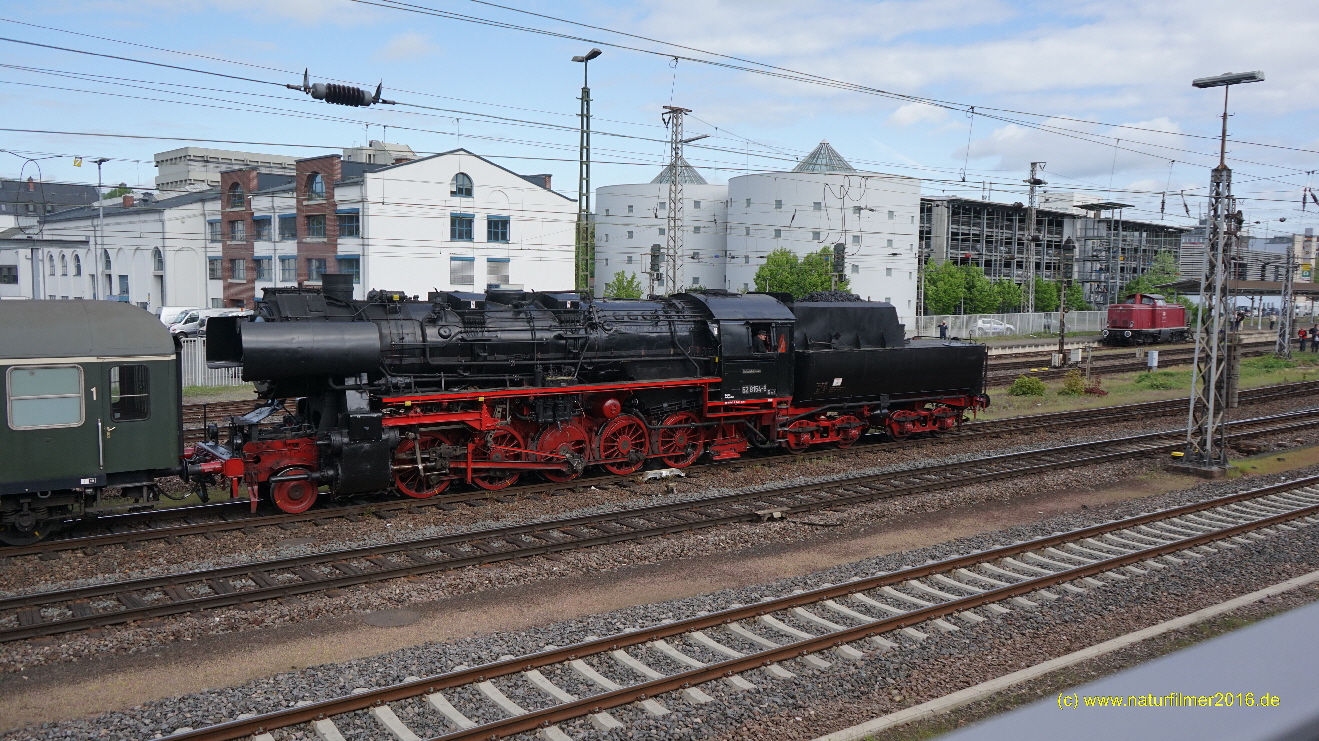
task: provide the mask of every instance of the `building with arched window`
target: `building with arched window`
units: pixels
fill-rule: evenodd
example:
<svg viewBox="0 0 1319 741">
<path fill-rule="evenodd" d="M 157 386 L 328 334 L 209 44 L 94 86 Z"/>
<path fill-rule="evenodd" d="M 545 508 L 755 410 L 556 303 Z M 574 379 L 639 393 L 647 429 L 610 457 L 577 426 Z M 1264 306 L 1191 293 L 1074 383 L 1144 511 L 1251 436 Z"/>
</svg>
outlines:
<svg viewBox="0 0 1319 741">
<path fill-rule="evenodd" d="M 85 207 L 49 215 L 40 224 L 46 236 L 90 241 L 94 250 L 65 250 L 74 256 L 74 274 L 55 278 L 82 287 L 81 297 L 128 301 L 152 310 L 162 306 L 251 307 L 266 288 L 318 285 L 326 273 L 353 274 L 361 299 L 374 287 L 424 296 L 432 290 L 484 290 L 489 284 L 561 291 L 572 288 L 575 201 L 550 189 L 549 175 L 521 175 L 463 149 L 420 158 L 403 156 L 406 146 L 373 147 L 392 156 L 348 160 L 337 154 L 295 160 L 291 172 L 276 174 L 255 167 L 223 170 L 213 188 L 159 198 L 136 193 L 102 209 Z M 38 284 L 50 277 L 39 269 Z M 51 296 L 44 288 L 35 295 Z"/>
<path fill-rule="evenodd" d="M 81 258 L 92 254 L 89 241 L 85 239 L 0 238 L 0 299 L 84 299 L 92 297 L 90 282 L 81 276 Z M 72 276 L 67 268 L 70 255 L 73 259 L 74 269 Z"/>
</svg>

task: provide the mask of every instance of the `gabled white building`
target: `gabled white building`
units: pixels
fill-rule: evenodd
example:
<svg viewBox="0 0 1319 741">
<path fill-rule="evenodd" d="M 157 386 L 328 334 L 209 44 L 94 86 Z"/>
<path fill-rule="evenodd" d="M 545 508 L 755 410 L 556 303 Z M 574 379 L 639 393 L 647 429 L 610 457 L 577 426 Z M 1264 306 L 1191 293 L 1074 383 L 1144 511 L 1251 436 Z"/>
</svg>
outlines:
<svg viewBox="0 0 1319 741">
<path fill-rule="evenodd" d="M 340 154 L 296 160 L 292 174 L 270 174 L 251 168 L 222 172 L 219 187 L 163 199 L 125 197 L 122 203 L 103 208 L 89 207 L 51 214 L 41 221 L 46 238 L 84 241 L 92 246 L 82 261 L 85 297 L 129 301 L 153 310 L 165 304 L 249 308 L 265 287 L 317 285 L 325 273 L 355 274 L 359 299 L 372 287 L 424 296 L 431 290 L 484 290 L 488 284 L 523 285 L 531 289 L 560 290 L 572 288 L 575 202 L 549 189 L 548 175 L 523 177 L 464 149 L 392 164 L 344 161 Z M 383 152 L 394 153 L 400 145 L 380 145 Z"/>
</svg>

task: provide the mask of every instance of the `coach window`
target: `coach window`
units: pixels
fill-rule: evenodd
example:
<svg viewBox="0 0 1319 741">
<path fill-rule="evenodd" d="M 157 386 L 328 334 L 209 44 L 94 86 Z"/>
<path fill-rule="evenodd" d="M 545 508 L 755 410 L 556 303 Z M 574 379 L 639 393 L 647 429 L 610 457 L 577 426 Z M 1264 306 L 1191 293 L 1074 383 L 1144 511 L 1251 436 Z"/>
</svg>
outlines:
<svg viewBox="0 0 1319 741">
<path fill-rule="evenodd" d="M 15 366 L 8 369 L 7 398 L 8 423 L 12 430 L 76 427 L 84 423 L 83 388 L 83 372 L 81 367 L 76 365 L 58 366 Z"/>
<path fill-rule="evenodd" d="M 131 421 L 148 419 L 149 413 L 149 385 L 148 366 L 139 364 L 111 366 L 109 383 L 112 418 L 116 421 Z"/>
</svg>

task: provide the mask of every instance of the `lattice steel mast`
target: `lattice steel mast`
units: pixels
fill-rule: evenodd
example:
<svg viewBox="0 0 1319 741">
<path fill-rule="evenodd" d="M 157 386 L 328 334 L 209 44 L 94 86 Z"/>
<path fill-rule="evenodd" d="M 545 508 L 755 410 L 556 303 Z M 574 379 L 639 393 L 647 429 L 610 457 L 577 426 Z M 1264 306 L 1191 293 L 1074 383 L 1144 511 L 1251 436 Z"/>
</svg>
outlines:
<svg viewBox="0 0 1319 741">
<path fill-rule="evenodd" d="M 1195 356 L 1184 458 L 1186 464 L 1203 469 L 1221 469 L 1227 465 L 1224 424 L 1229 392 L 1227 340 L 1231 321 L 1227 285 L 1231 246 L 1235 246 L 1236 233 L 1240 220 L 1231 191 L 1231 170 L 1225 164 L 1228 111 L 1228 92 L 1230 85 L 1263 80 L 1263 73 L 1253 72 L 1196 79 L 1192 85 L 1199 88 L 1223 86 L 1225 90 L 1220 145 L 1220 163 L 1212 170 L 1204 267 L 1201 282 L 1199 301 L 1200 319 L 1197 323 Z M 1204 315 L 1207 310 L 1209 314 L 1207 322 Z"/>
<path fill-rule="evenodd" d="M 1282 277 L 1278 323 L 1278 332 L 1275 347 L 1275 355 L 1287 359 L 1291 359 L 1290 344 L 1293 334 L 1292 330 L 1294 313 L 1293 280 L 1295 265 L 1295 256 L 1294 243 L 1288 245 Z"/>
<path fill-rule="evenodd" d="M 666 236 L 665 269 L 665 293 L 672 293 L 679 290 L 680 265 L 683 245 L 682 232 L 683 197 L 682 192 L 682 166 L 684 162 L 682 148 L 686 141 L 683 137 L 683 116 L 692 110 L 674 106 L 664 106 L 663 121 L 670 130 L 670 172 Z"/>
</svg>

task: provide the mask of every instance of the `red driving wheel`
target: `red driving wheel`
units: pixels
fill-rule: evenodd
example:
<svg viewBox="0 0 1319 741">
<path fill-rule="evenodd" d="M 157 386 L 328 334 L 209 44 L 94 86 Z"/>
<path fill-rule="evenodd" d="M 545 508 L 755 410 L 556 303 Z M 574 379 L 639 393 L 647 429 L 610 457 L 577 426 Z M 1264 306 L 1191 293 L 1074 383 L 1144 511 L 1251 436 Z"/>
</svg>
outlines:
<svg viewBox="0 0 1319 741">
<path fill-rule="evenodd" d="M 395 487 L 406 496 L 421 499 L 432 497 L 446 490 L 455 477 L 439 472 L 439 466 L 431 460 L 428 452 L 437 446 L 451 444 L 450 436 L 441 432 L 420 432 L 417 438 L 403 440 L 396 449 L 393 462 Z"/>
<path fill-rule="evenodd" d="M 704 451 L 704 429 L 698 426 L 686 427 L 674 427 L 678 425 L 698 425 L 700 421 L 695 414 L 688 412 L 678 412 L 668 416 L 661 424 L 667 429 L 661 429 L 658 434 L 657 447 L 664 463 L 674 468 L 683 468 L 692 464 Z"/>
<path fill-rule="evenodd" d="M 271 484 L 271 496 L 274 503 L 283 512 L 294 514 L 304 512 L 315 504 L 318 494 L 318 486 L 310 480 L 277 481 Z M 308 473 L 305 469 L 297 468 L 280 470 L 275 477 Z"/>
<path fill-rule="evenodd" d="M 648 432 L 643 421 L 629 413 L 619 416 L 605 424 L 598 433 L 598 452 L 604 468 L 613 473 L 621 475 L 629 474 L 638 470 L 645 464 L 645 455 L 648 448 Z"/>
<path fill-rule="evenodd" d="M 856 417 L 852 415 L 844 415 L 835 420 L 835 428 L 837 429 L 839 438 L 836 443 L 839 449 L 848 449 L 860 438 L 866 426 Z"/>
<path fill-rule="evenodd" d="M 568 457 L 569 469 L 565 471 L 551 470 L 542 470 L 541 474 L 547 479 L 554 482 L 567 482 L 579 477 L 583 472 L 588 455 L 590 438 L 585 429 L 576 422 L 554 424 L 543 429 L 538 435 L 535 446 L 535 451 L 552 454 L 539 456 L 541 461 L 558 463 L 564 460 L 558 456 Z"/>
<path fill-rule="evenodd" d="M 499 427 L 480 434 L 480 440 L 473 455 L 474 461 L 487 461 L 508 462 L 525 460 L 525 443 L 521 436 L 510 427 Z M 484 489 L 495 490 L 506 488 L 518 480 L 521 471 L 515 469 L 500 468 L 486 470 L 482 473 L 473 475 L 473 483 Z"/>
</svg>

